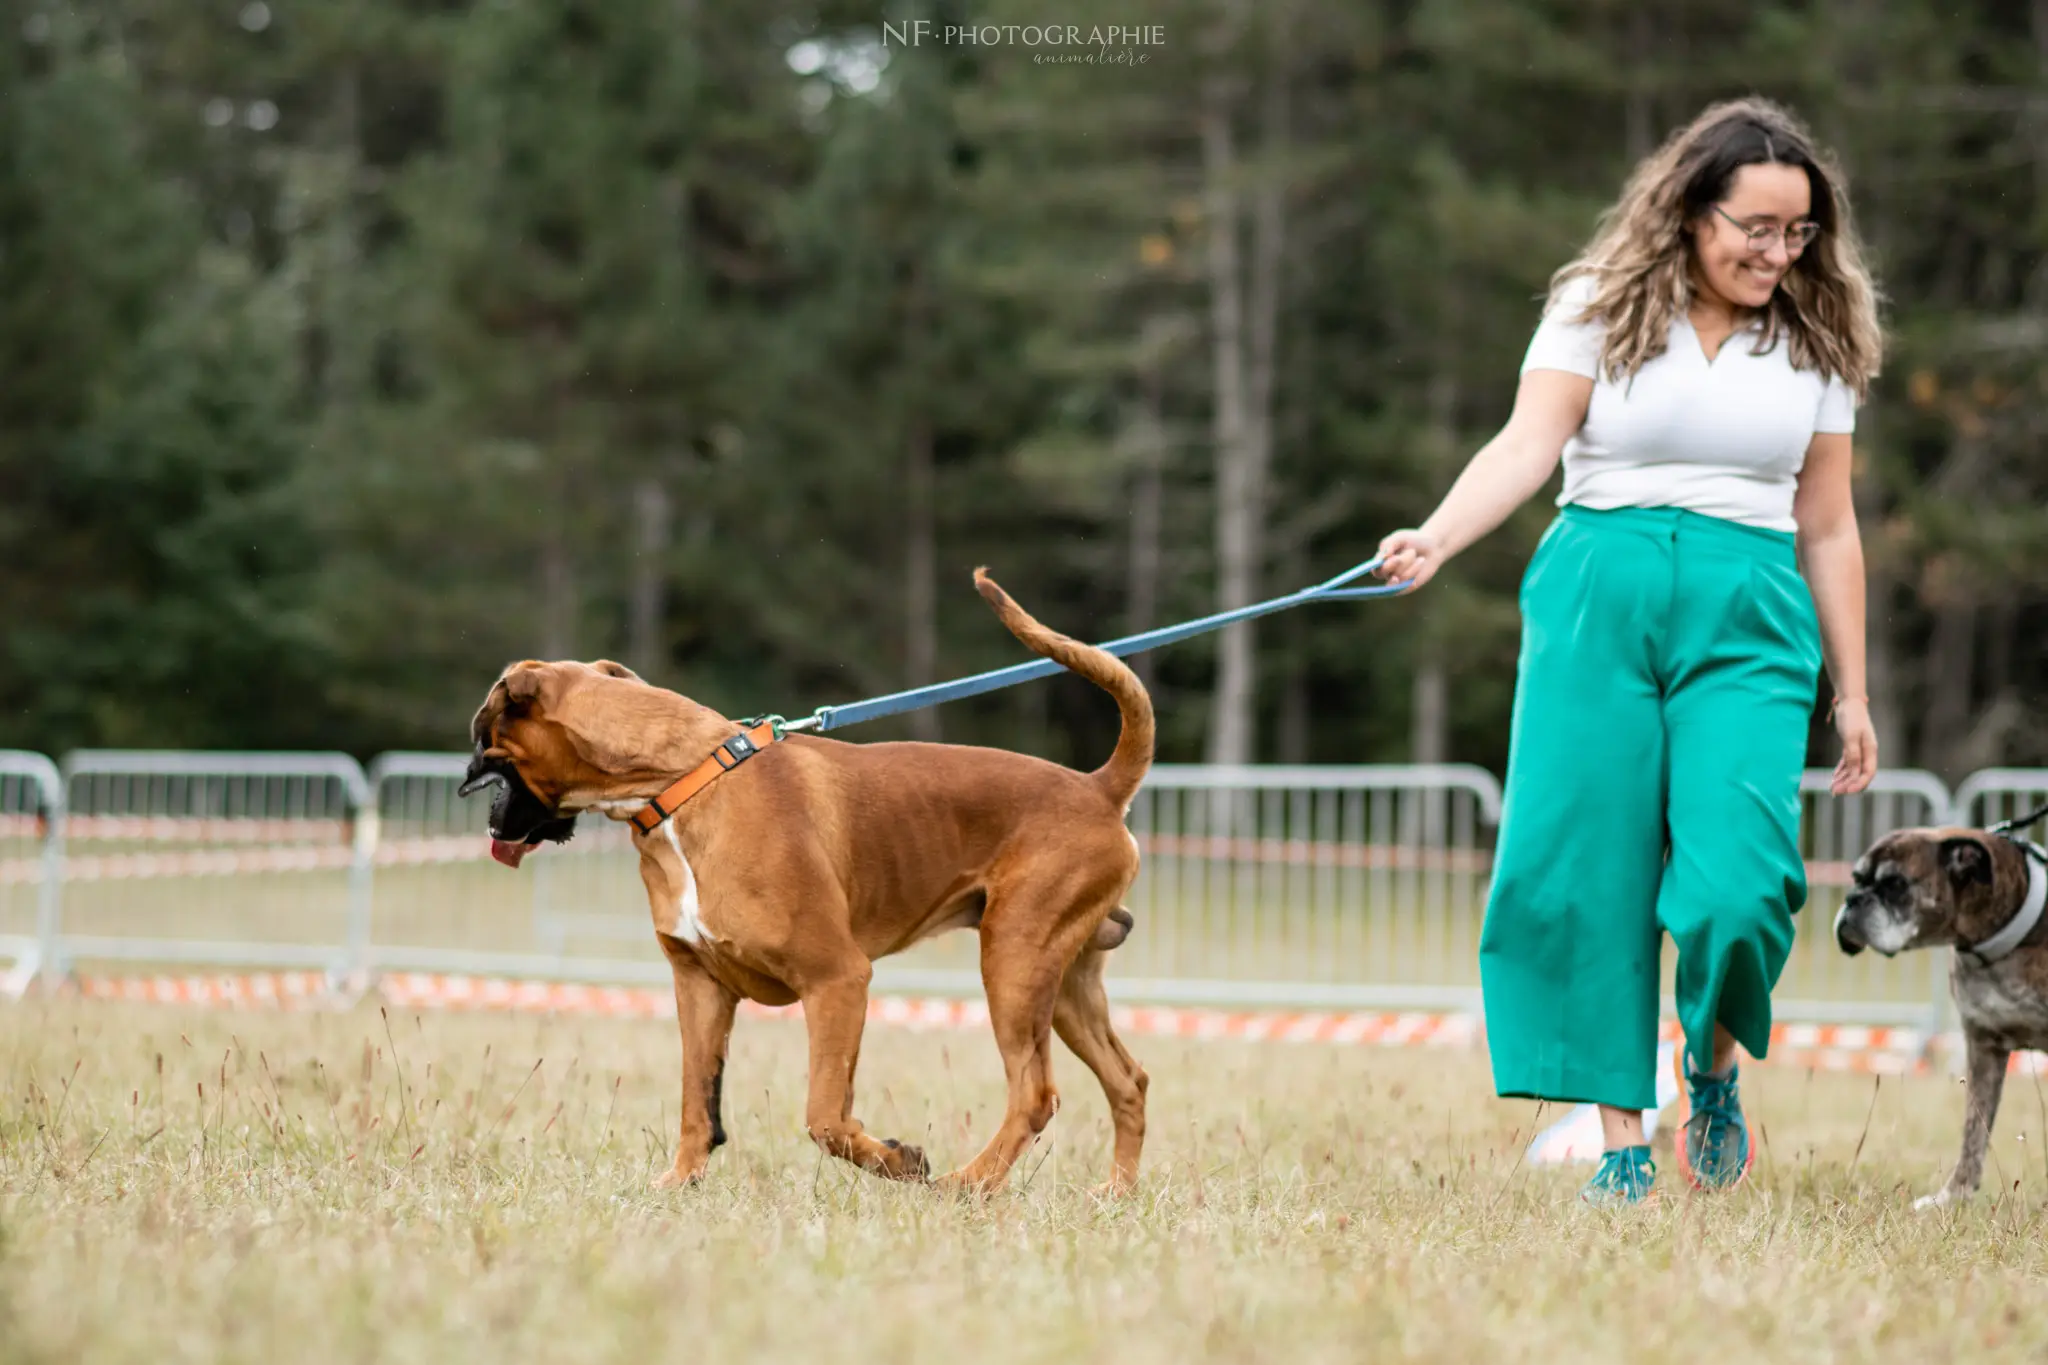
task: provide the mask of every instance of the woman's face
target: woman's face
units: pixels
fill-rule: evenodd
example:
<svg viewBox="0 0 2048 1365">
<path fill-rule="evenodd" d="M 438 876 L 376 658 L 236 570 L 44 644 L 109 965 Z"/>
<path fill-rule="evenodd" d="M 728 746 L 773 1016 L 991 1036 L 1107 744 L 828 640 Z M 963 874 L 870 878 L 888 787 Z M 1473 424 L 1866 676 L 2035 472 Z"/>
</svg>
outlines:
<svg viewBox="0 0 2048 1365">
<path fill-rule="evenodd" d="M 1697 284 L 1718 301 L 1742 309 L 1762 309 L 1806 245 L 1798 236 L 1811 230 L 1811 187 L 1806 173 L 1798 167 L 1757 163 L 1738 168 L 1726 195 L 1691 225 Z"/>
</svg>

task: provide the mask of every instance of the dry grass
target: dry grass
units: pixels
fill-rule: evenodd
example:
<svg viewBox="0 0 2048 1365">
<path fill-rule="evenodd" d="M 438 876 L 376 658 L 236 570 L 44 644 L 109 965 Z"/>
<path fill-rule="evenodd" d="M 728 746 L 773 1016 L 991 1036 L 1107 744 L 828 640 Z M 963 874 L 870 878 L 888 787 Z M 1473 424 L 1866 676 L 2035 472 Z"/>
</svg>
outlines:
<svg viewBox="0 0 2048 1365">
<path fill-rule="evenodd" d="M 2005 1189 L 1956 1214 L 1914 1216 L 1909 1198 L 1934 1186 L 1954 1152 L 1961 1094 L 1950 1081 L 1869 1082 L 1755 1067 L 1745 1087 L 1770 1139 L 1751 1185 L 1731 1196 L 1604 1216 L 1571 1203 L 1579 1172 L 1531 1172 L 1517 1162 L 1533 1107 L 1492 1101 L 1479 1057 L 1274 1045 L 1136 1043 L 1154 1078 L 1150 1149 L 1141 1196 L 1110 1206 L 1085 1193 L 1107 1167 L 1108 1123 L 1092 1078 L 1060 1054 L 1066 1108 L 1007 1196 L 980 1205 L 880 1183 L 819 1159 L 801 1136 L 802 1031 L 789 1023 L 742 1022 L 726 1087 L 732 1143 L 698 1190 L 654 1195 L 645 1180 L 668 1159 L 678 1047 L 668 1025 L 438 1016 L 228 1014 L 42 1002 L 0 1011 L 1 1139 L 0 1355 L 19 1360 L 933 1361 L 1440 1360 L 2038 1359 L 2047 1346 L 2041 1093 L 2016 1081 L 1994 1151 Z M 971 1156 L 1000 1104 L 999 1072 L 987 1037 L 873 1031 L 864 1051 L 860 1111 L 875 1132 L 923 1141 L 938 1163 Z"/>
</svg>

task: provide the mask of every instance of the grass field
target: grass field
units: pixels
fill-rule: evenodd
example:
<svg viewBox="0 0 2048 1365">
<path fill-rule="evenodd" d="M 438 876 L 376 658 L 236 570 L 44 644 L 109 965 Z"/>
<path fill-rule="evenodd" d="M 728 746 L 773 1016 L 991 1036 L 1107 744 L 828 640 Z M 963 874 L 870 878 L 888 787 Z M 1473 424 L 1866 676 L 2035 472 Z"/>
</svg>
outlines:
<svg viewBox="0 0 2048 1365">
<path fill-rule="evenodd" d="M 799 1025 L 747 1019 L 737 1031 L 725 1094 L 732 1138 L 700 1188 L 655 1195 L 646 1179 L 668 1162 L 678 1044 L 668 1024 L 474 1016 L 225 1014 L 40 1001 L 1 1010 L 0 1359 L 52 1361 L 730 1361 L 1317 1361 L 2038 1360 L 2048 1344 L 2042 1092 L 2028 1079 L 2010 1087 L 1984 1198 L 1962 1212 L 1915 1216 L 1910 1199 L 1936 1186 L 1955 1147 L 1961 1092 L 1950 1080 L 1885 1081 L 1753 1067 L 1745 1088 L 1767 1139 L 1751 1186 L 1712 1201 L 1669 1192 L 1658 1207 L 1610 1216 L 1574 1206 L 1578 1172 L 1532 1171 L 1518 1163 L 1535 1107 L 1492 1101 L 1480 1056 L 1325 1047 L 1132 1040 L 1154 1081 L 1142 1192 L 1124 1204 L 1099 1204 L 1086 1189 L 1107 1172 L 1109 1124 L 1094 1081 L 1061 1050 L 1055 1064 L 1066 1105 L 1006 1196 L 973 1203 L 883 1184 L 819 1157 L 799 1132 L 804 1056 Z M 873 1030 L 863 1051 L 859 1111 L 872 1131 L 922 1142 L 939 1165 L 964 1160 L 986 1139 L 1001 1102 L 999 1067 L 988 1037 Z"/>
</svg>

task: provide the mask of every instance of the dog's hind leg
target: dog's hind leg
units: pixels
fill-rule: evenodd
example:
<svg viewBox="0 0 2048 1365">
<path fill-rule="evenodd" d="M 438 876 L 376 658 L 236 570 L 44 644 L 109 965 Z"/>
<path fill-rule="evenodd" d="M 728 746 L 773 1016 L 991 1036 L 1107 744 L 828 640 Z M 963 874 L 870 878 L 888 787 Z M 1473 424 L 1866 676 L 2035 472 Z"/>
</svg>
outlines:
<svg viewBox="0 0 2048 1365">
<path fill-rule="evenodd" d="M 1099 1193 L 1126 1195 L 1135 1187 L 1145 1131 L 1148 1076 L 1114 1033 L 1103 978 L 1106 954 L 1090 946 L 1064 973 L 1054 1011 L 1054 1026 L 1062 1040 L 1099 1079 L 1110 1107 L 1115 1136 L 1112 1176 Z"/>
<path fill-rule="evenodd" d="M 982 968 L 991 1022 L 1008 1081 L 1008 1103 L 997 1132 L 972 1162 L 943 1178 L 941 1184 L 987 1192 L 1001 1187 L 1013 1165 L 1053 1118 L 1059 1103 L 1051 1072 L 1051 1030 L 1062 976 L 1107 912 L 1100 892 L 1046 896 L 1049 904 L 1076 907 L 1054 917 L 1035 918 L 1035 898 L 1017 896 L 993 902 L 982 924 Z"/>
<path fill-rule="evenodd" d="M 702 969 L 688 949 L 663 938 L 662 946 L 672 968 L 682 1053 L 682 1089 L 679 1136 L 673 1166 L 654 1181 L 658 1189 L 694 1182 L 703 1174 L 713 1149 L 725 1141 L 720 1112 L 723 1070 L 738 997 Z"/>
<path fill-rule="evenodd" d="M 1002 1187 L 1016 1161 L 1050 1122 L 1059 1105 L 1051 1074 L 1050 1032 L 1056 965 L 1041 962 L 1003 976 L 991 973 L 985 964 L 984 972 L 991 1023 L 1004 1063 L 1009 1100 L 996 1134 L 969 1164 L 941 1178 L 940 1185 L 986 1194 Z"/>
<path fill-rule="evenodd" d="M 826 1152 L 888 1178 L 918 1181 L 928 1177 L 926 1160 L 920 1148 L 890 1140 L 879 1140 L 867 1134 L 851 1113 L 853 1082 L 865 1023 L 871 967 L 865 957 L 850 946 L 843 972 L 807 984 L 801 995 L 809 1045 L 810 1071 L 806 1116 L 808 1135 Z"/>
</svg>

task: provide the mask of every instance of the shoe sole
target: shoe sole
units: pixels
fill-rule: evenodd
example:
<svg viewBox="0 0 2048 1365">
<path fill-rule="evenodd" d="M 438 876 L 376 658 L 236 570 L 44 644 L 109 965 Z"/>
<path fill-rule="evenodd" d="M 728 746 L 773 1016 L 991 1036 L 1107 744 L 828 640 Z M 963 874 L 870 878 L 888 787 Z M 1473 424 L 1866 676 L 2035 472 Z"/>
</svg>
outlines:
<svg viewBox="0 0 2048 1365">
<path fill-rule="evenodd" d="M 1756 1145 L 1753 1140 L 1748 1142 L 1743 1170 L 1735 1180 L 1725 1185 L 1710 1185 L 1699 1178 L 1691 1162 L 1682 1129 L 1677 1135 L 1675 1158 L 1679 1170 L 1692 1189 L 1717 1193 L 1731 1191 L 1745 1183 L 1756 1160 Z"/>
<path fill-rule="evenodd" d="M 1641 1209 L 1656 1206 L 1660 1201 L 1661 1191 L 1654 1189 L 1641 1198 L 1633 1201 L 1618 1201 L 1607 1203 L 1595 1203 L 1580 1196 L 1576 1202 L 1578 1206 L 1593 1212 L 1607 1213 L 1633 1209 Z"/>
</svg>

